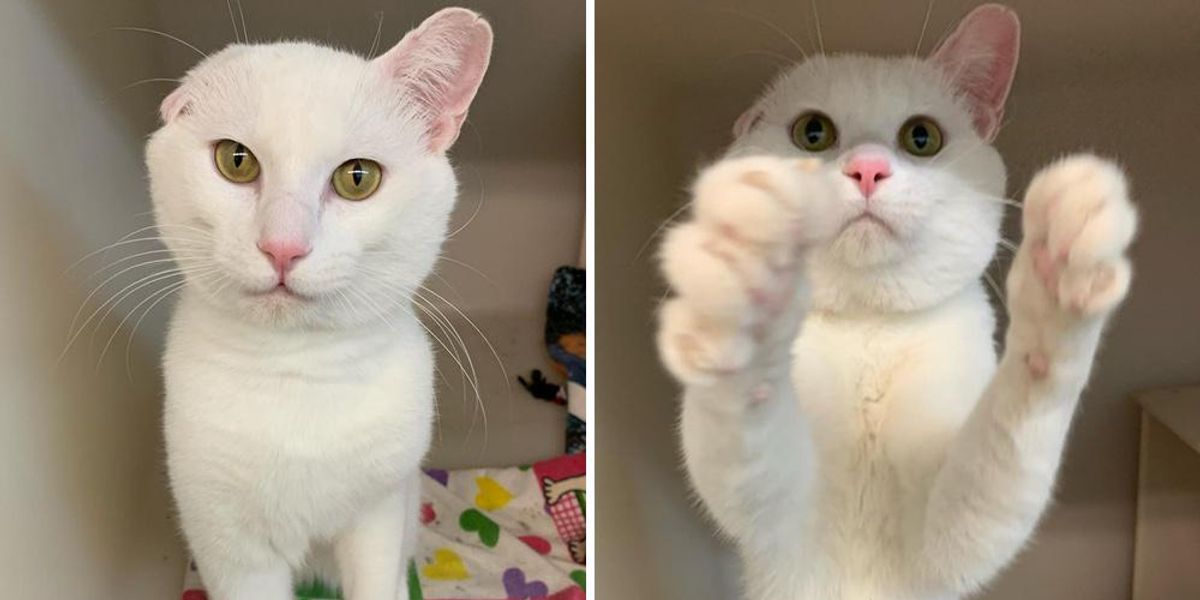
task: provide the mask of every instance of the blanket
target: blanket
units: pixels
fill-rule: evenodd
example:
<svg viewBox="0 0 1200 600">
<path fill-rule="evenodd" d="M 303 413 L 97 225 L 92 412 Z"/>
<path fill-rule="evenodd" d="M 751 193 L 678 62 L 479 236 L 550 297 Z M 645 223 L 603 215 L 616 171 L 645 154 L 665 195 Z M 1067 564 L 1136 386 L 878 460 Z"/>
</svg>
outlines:
<svg viewBox="0 0 1200 600">
<path fill-rule="evenodd" d="M 585 600 L 586 528 L 585 454 L 572 454 L 528 465 L 508 468 L 453 470 L 427 469 L 422 482 L 419 544 L 408 570 L 409 600 Z M 338 591 L 315 582 L 297 586 L 297 600 L 333 600 L 340 597 Z M 194 566 L 190 565 L 182 600 L 208 600 Z"/>
</svg>

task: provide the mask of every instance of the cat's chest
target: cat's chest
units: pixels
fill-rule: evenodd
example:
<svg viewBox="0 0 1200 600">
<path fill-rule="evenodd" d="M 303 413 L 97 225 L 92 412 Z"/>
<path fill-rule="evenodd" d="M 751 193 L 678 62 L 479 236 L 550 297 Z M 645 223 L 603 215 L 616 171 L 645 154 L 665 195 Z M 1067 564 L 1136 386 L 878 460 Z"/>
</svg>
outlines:
<svg viewBox="0 0 1200 600">
<path fill-rule="evenodd" d="M 427 378 L 400 363 L 371 377 L 326 379 L 227 371 L 217 364 L 177 365 L 167 371 L 167 403 L 166 418 L 169 436 L 176 429 L 176 438 L 186 438 L 190 444 L 239 448 L 244 461 L 256 456 L 289 457 L 314 464 L 325 459 L 334 464 L 357 457 L 370 458 L 373 454 L 398 452 L 395 448 L 424 444 L 432 419 L 432 388 Z"/>
<path fill-rule="evenodd" d="M 370 496 L 394 485 L 417 468 L 429 445 L 433 421 L 432 356 L 420 332 L 386 338 L 385 344 L 369 344 L 370 340 L 300 340 L 286 344 L 256 344 L 210 335 L 203 321 L 189 319 L 186 313 L 178 317 L 168 342 L 164 366 L 166 389 L 165 429 L 173 481 L 193 484 L 207 493 L 223 493 L 263 507 L 265 515 L 284 507 L 288 498 L 313 497 L 313 511 L 322 512 L 316 504 L 329 507 L 357 505 L 355 499 Z"/>
<path fill-rule="evenodd" d="M 907 385 L 911 371 L 910 366 L 923 359 L 919 339 L 907 331 L 875 325 L 847 326 L 814 320 L 797 341 L 795 351 L 794 379 L 798 398 L 805 413 L 832 426 L 829 431 L 848 435 L 874 437 L 884 425 L 890 408 L 896 403 L 898 395 L 904 394 L 913 386 Z"/>
<path fill-rule="evenodd" d="M 245 514 L 274 535 L 286 537 L 296 530 L 307 535 L 327 535 L 343 525 L 355 509 L 388 492 L 414 473 L 429 446 L 432 420 L 432 394 L 426 383 L 395 376 L 372 382 L 319 382 L 223 375 L 193 364 L 191 369 L 168 370 L 167 384 L 166 437 L 173 485 L 180 494 L 196 493 L 241 507 Z"/>
<path fill-rule="evenodd" d="M 814 439 L 830 472 L 866 472 L 865 466 L 874 465 L 887 471 L 898 467 L 909 473 L 919 473 L 936 464 L 946 442 L 954 436 L 968 416 L 995 366 L 988 329 L 957 313 L 949 312 L 906 321 L 848 322 L 818 317 L 810 320 L 794 345 L 793 379 L 802 414 L 812 421 Z"/>
</svg>

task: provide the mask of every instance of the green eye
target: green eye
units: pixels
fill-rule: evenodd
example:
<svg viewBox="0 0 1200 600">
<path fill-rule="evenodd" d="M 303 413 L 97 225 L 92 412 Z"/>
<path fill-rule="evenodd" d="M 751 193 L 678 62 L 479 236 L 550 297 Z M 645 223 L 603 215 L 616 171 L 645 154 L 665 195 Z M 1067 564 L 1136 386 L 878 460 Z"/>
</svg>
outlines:
<svg viewBox="0 0 1200 600">
<path fill-rule="evenodd" d="M 372 195 L 380 185 L 382 176 L 382 169 L 377 162 L 367 159 L 351 159 L 339 166 L 334 172 L 332 178 L 332 184 L 335 191 L 343 198 L 353 201 L 361 201 Z"/>
<path fill-rule="evenodd" d="M 217 142 L 214 152 L 214 159 L 216 167 L 223 177 L 232 182 L 241 184 L 253 182 L 260 174 L 260 164 L 252 152 L 245 146 L 239 142 L 232 140 L 227 139 Z"/>
<path fill-rule="evenodd" d="M 792 139 L 794 144 L 801 149 L 812 152 L 818 152 L 830 148 L 837 140 L 837 131 L 831 119 L 823 113 L 813 111 L 801 115 L 794 123 L 792 127 Z"/>
<path fill-rule="evenodd" d="M 899 145 L 907 152 L 918 157 L 929 157 L 938 153 L 943 148 L 943 135 L 939 126 L 930 117 L 916 116 L 908 120 L 900 129 L 898 135 Z"/>
</svg>

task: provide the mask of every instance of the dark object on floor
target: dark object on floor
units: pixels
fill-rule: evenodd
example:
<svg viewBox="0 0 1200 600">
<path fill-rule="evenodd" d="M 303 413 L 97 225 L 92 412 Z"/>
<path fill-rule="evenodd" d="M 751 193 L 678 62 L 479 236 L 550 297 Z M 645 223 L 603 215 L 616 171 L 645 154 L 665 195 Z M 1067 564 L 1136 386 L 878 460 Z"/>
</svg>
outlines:
<svg viewBox="0 0 1200 600">
<path fill-rule="evenodd" d="M 535 368 L 530 375 L 530 379 L 526 380 L 522 375 L 517 377 L 520 384 L 534 397 L 560 405 L 566 405 L 565 400 L 560 394 L 560 386 L 547 380 L 541 370 Z"/>
<path fill-rule="evenodd" d="M 533 370 L 528 380 L 520 375 L 517 380 L 534 397 L 566 407 L 565 448 L 568 454 L 583 453 L 586 449 L 586 400 L 584 387 L 586 382 L 586 270 L 565 266 L 556 270 L 549 288 L 546 313 L 545 342 L 556 371 L 568 380 L 560 385 L 549 381 L 540 370 Z"/>
</svg>

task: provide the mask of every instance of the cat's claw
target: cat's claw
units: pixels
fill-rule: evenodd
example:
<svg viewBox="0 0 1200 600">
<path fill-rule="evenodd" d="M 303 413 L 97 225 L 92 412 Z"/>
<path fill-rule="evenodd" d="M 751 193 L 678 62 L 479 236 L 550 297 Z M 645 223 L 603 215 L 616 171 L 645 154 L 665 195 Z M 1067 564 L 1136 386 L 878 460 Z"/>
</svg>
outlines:
<svg viewBox="0 0 1200 600">
<path fill-rule="evenodd" d="M 693 218 L 668 232 L 661 253 L 662 268 L 675 296 L 663 305 L 658 338 L 661 354 L 669 370 L 684 383 L 705 383 L 742 369 L 751 361 L 760 345 L 768 338 L 794 336 L 796 324 L 789 320 L 797 311 L 799 280 L 805 249 L 835 230 L 817 203 L 833 195 L 818 172 L 819 162 L 771 157 L 750 157 L 722 161 L 703 172 L 695 184 Z"/>
<path fill-rule="evenodd" d="M 1074 155 L 1047 167 L 1034 178 L 1025 197 L 1023 218 L 1024 240 L 1009 280 L 1010 296 L 1018 307 L 1029 307 L 1031 303 L 1048 304 L 1058 312 L 1085 317 L 1105 315 L 1114 309 L 1127 294 L 1132 274 L 1126 251 L 1134 236 L 1137 224 L 1137 212 L 1129 198 L 1126 177 L 1117 165 L 1091 155 Z"/>
</svg>

